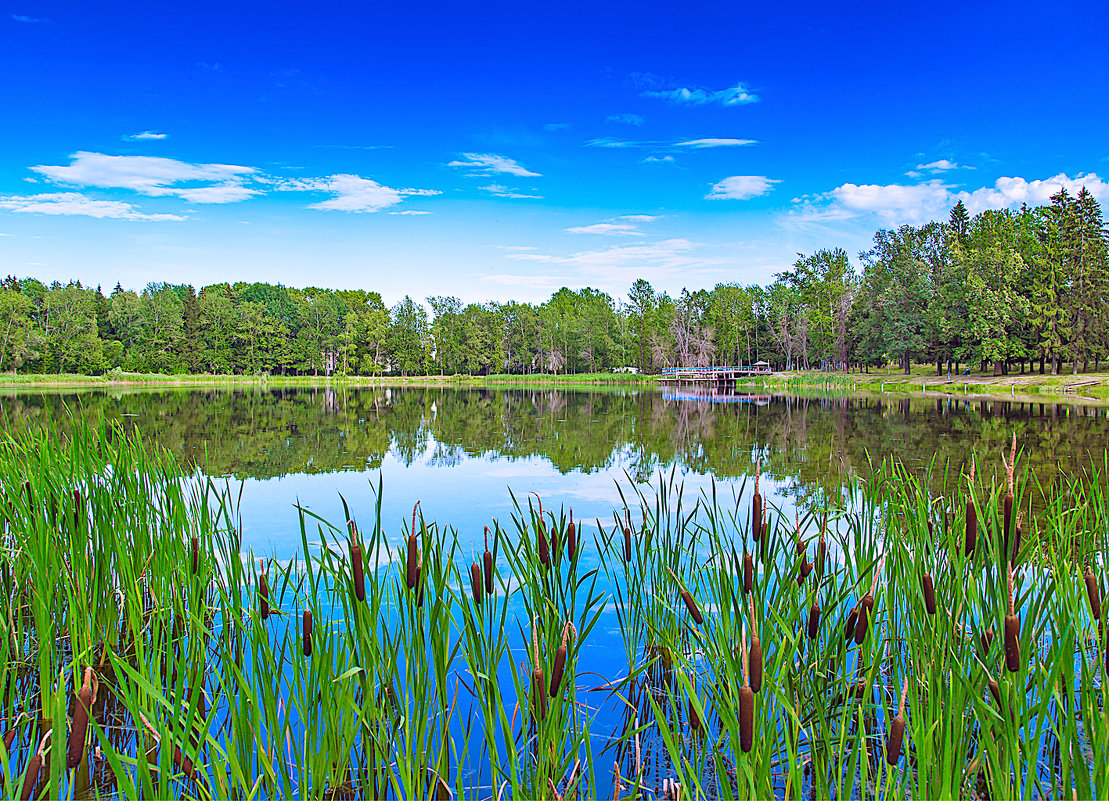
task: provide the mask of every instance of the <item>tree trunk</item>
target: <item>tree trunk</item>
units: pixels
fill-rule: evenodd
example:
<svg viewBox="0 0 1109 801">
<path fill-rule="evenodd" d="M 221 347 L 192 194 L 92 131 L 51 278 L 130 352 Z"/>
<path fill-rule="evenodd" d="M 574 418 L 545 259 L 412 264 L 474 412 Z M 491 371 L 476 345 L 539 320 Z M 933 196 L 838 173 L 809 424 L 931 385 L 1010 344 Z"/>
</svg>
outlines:
<svg viewBox="0 0 1109 801">
<path fill-rule="evenodd" d="M 1040 360 L 1040 364 L 1039 371 L 1040 375 L 1045 375 L 1046 350 L 1041 348 Z"/>
<path fill-rule="evenodd" d="M 909 375 L 911 371 L 910 353 L 906 351 L 903 358 L 903 370 L 905 375 Z"/>
<path fill-rule="evenodd" d="M 942 359 L 937 358 L 936 367 L 936 375 L 941 377 L 942 373 Z"/>
</svg>

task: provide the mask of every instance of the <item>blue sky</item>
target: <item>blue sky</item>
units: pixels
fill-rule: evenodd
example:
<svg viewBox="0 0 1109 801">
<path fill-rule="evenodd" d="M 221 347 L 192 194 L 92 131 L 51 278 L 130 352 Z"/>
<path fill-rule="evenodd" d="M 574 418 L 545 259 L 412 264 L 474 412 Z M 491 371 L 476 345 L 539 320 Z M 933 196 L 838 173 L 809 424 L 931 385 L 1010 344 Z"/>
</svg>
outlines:
<svg viewBox="0 0 1109 801">
<path fill-rule="evenodd" d="M 1018 3 L 440 4 L 77 4 L 7 0 L 0 21 L 0 110 L 0 271 L 138 289 L 150 281 L 209 283 L 237 279 L 379 290 L 387 301 L 449 293 L 467 300 L 542 300 L 560 286 L 594 286 L 621 298 L 639 275 L 671 293 L 730 281 L 767 283 L 801 253 L 839 245 L 857 254 L 878 227 L 943 217 L 959 196 L 974 210 L 1041 202 L 1060 186 L 1087 186 L 1105 203 L 1109 198 L 1108 3 Z"/>
</svg>

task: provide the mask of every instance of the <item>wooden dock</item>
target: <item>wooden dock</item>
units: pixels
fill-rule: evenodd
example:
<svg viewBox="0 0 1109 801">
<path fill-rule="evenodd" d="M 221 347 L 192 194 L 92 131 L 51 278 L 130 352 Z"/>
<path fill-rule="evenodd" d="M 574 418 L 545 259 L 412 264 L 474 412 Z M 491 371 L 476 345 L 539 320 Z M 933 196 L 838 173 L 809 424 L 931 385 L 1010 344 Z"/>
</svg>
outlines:
<svg viewBox="0 0 1109 801">
<path fill-rule="evenodd" d="M 769 376 L 771 372 L 770 365 L 764 362 L 760 362 L 753 365 L 747 366 L 680 367 L 664 369 L 657 380 L 664 384 L 689 384 L 703 386 L 711 386 L 721 389 L 735 386 L 739 379 L 760 376 Z"/>
</svg>

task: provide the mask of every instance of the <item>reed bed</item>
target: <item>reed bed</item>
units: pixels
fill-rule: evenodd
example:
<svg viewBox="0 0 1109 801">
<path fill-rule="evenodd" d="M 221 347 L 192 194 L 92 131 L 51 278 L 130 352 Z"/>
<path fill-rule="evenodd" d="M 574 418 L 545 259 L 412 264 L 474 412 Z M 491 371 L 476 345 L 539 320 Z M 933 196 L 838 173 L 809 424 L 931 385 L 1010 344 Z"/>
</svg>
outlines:
<svg viewBox="0 0 1109 801">
<path fill-rule="evenodd" d="M 820 500 L 789 515 L 762 496 L 759 481 L 689 499 L 674 471 L 649 487 L 629 484 L 611 518 L 587 523 L 535 496 L 519 496 L 510 521 L 492 521 L 480 537 L 424 520 L 418 505 L 400 528 L 386 533 L 376 484 L 376 512 L 358 522 L 344 500 L 338 525 L 298 508 L 301 555 L 284 561 L 243 551 L 233 490 L 220 482 L 184 473 L 169 455 L 118 429 L 78 427 L 67 437 L 32 431 L 0 440 L 0 617 L 7 632 L 0 639 L 0 776 L 5 797 L 424 799 L 1089 798 L 1109 796 L 1109 722 L 1103 697 L 1109 662 L 1101 609 L 1109 534 L 1109 463 L 1092 465 L 1088 478 L 1042 488 L 1020 465 L 1019 449 L 976 457 L 1004 461 L 1004 483 L 933 464 L 931 482 L 894 464 L 877 466 L 846 500 Z"/>
</svg>

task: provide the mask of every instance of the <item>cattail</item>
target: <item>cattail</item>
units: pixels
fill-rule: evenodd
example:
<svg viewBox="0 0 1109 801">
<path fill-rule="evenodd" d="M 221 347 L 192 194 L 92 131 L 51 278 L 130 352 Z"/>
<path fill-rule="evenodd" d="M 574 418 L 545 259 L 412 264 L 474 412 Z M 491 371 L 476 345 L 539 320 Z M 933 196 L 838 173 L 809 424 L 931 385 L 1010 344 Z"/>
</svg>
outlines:
<svg viewBox="0 0 1109 801">
<path fill-rule="evenodd" d="M 689 590 L 683 589 L 681 594 L 686 606 L 697 625 L 702 625 L 704 621 L 703 616 Z"/>
<path fill-rule="evenodd" d="M 1092 618 L 1100 622 L 1101 618 L 1101 607 L 1099 587 L 1095 576 L 1088 565 L 1084 577 L 1086 589 L 1090 605 Z"/>
<path fill-rule="evenodd" d="M 964 556 L 969 558 L 972 554 L 976 545 L 977 531 L 977 513 L 972 496 L 968 495 L 966 503 L 966 519 L 964 549 Z M 973 486 L 975 470 L 975 463 L 972 455 L 970 478 L 970 484 Z"/>
<path fill-rule="evenodd" d="M 886 760 L 888 765 L 892 767 L 897 765 L 901 755 L 903 739 L 906 725 L 904 714 L 905 700 L 907 692 L 907 679 L 905 679 L 898 713 L 891 722 L 886 751 Z"/>
<path fill-rule="evenodd" d="M 560 557 L 557 525 L 553 513 L 549 513 L 552 521 L 552 525 L 549 536 L 550 546 L 551 553 L 555 562 L 558 563 Z"/>
<path fill-rule="evenodd" d="M 854 606 L 851 610 L 848 616 L 844 632 L 844 639 L 849 641 L 853 638 L 858 619 L 859 613 L 858 607 Z"/>
<path fill-rule="evenodd" d="M 576 527 L 574 523 L 572 508 L 566 534 L 567 550 L 568 558 L 573 561 L 576 555 Z"/>
<path fill-rule="evenodd" d="M 697 734 L 701 732 L 702 726 L 702 722 L 696 710 L 692 697 L 691 697 L 688 704 L 690 725 L 694 733 Z"/>
<path fill-rule="evenodd" d="M 1000 689 L 997 681 L 992 678 L 989 678 L 988 683 L 989 690 L 994 699 L 994 700 L 998 707 L 999 711 L 1003 709 L 1002 698 L 1001 699 Z"/>
<path fill-rule="evenodd" d="M 268 580 L 265 571 L 258 574 L 257 587 L 259 606 L 259 615 L 262 622 L 267 619 L 270 612 Z"/>
<path fill-rule="evenodd" d="M 409 535 L 407 543 L 406 587 L 411 591 L 417 584 L 420 566 L 417 545 L 417 539 L 414 532 Z"/>
<path fill-rule="evenodd" d="M 994 632 L 991 626 L 983 632 L 981 636 L 981 643 L 983 655 L 983 659 L 985 659 L 989 652 L 994 638 Z"/>
<path fill-rule="evenodd" d="M 624 557 L 626 562 L 630 563 L 632 560 L 632 540 L 631 531 L 629 526 L 625 526 L 623 531 L 624 541 Z"/>
<path fill-rule="evenodd" d="M 868 593 L 863 599 L 859 607 L 858 615 L 854 634 L 856 644 L 861 646 L 865 639 L 868 629 L 870 615 L 874 605 L 874 600 L 872 595 Z"/>
<path fill-rule="evenodd" d="M 491 596 L 493 592 L 493 557 L 489 547 L 488 538 L 489 530 L 487 525 L 484 529 L 484 541 L 485 549 L 483 557 L 484 578 L 486 594 Z"/>
<path fill-rule="evenodd" d="M 547 709 L 547 686 L 542 668 L 536 667 L 532 673 L 532 689 L 534 709 L 534 713 L 539 720 L 544 720 Z"/>
<path fill-rule="evenodd" d="M 78 701 L 74 710 L 72 727 L 70 731 L 66 764 L 68 769 L 72 770 L 80 765 L 84 756 L 86 743 L 90 709 L 92 704 L 91 668 L 86 674 L 83 684 L 78 694 Z"/>
<path fill-rule="evenodd" d="M 802 585 L 804 581 L 812 571 L 813 567 L 813 563 L 806 560 L 801 563 L 797 579 L 798 586 Z"/>
<path fill-rule="evenodd" d="M 551 559 L 547 539 L 544 530 L 544 526 L 541 519 L 537 527 L 537 534 L 538 552 L 539 560 L 543 567 L 549 568 L 551 564 Z"/>
<path fill-rule="evenodd" d="M 39 753 L 35 753 L 28 761 L 26 772 L 21 794 L 21 801 L 30 801 L 35 783 L 36 783 L 42 764 L 42 757 Z"/>
<path fill-rule="evenodd" d="M 194 576 L 198 573 L 199 565 L 199 546 L 197 537 L 193 536 L 191 540 L 192 572 Z"/>
<path fill-rule="evenodd" d="M 365 597 L 365 590 L 362 549 L 360 544 L 352 541 L 349 546 L 352 568 L 352 573 L 355 597 L 359 602 L 364 601 Z"/>
<path fill-rule="evenodd" d="M 741 748 L 746 753 L 750 753 L 753 743 L 754 692 L 750 684 L 750 677 L 747 665 L 747 654 L 746 627 L 741 628 L 741 653 L 744 671 L 744 685 L 738 690 L 739 704 L 740 732 Z"/>
<path fill-rule="evenodd" d="M 763 656 L 760 637 L 753 633 L 751 637 L 750 648 L 748 659 L 749 673 L 749 681 L 752 692 L 756 693 L 760 691 L 763 677 Z"/>
<path fill-rule="evenodd" d="M 819 632 L 821 609 L 818 603 L 814 601 L 810 609 L 808 618 L 807 635 L 810 640 L 815 640 Z"/>
<path fill-rule="evenodd" d="M 935 594 L 932 576 L 927 573 L 923 573 L 921 578 L 922 588 L 926 610 L 928 615 L 936 615 L 936 607 Z"/>
<path fill-rule="evenodd" d="M 1018 672 L 1021 665 L 1021 656 L 1019 639 L 1020 621 L 1014 610 L 1013 585 L 1012 570 L 1010 566 L 1008 573 L 1009 614 L 1005 615 L 1004 626 L 1004 638 L 1006 666 L 1010 672 Z"/>
<path fill-rule="evenodd" d="M 1007 462 L 1002 452 L 1002 462 L 1006 471 L 1007 481 L 1007 492 L 1003 500 L 1003 542 L 1008 543 L 1009 539 L 1011 517 L 1014 500 L 1014 474 L 1016 450 L 1016 434 L 1014 430 L 1012 437 L 1012 447 L 1010 458 Z"/>
<path fill-rule="evenodd" d="M 312 653 L 313 616 L 310 610 L 305 609 L 303 613 L 302 622 L 302 631 L 303 653 L 305 657 L 310 657 Z"/>
<path fill-rule="evenodd" d="M 753 557 L 751 553 L 747 552 L 744 556 L 743 581 L 743 589 L 744 593 L 749 595 L 752 591 L 753 587 L 754 570 Z"/>
<path fill-rule="evenodd" d="M 552 669 L 549 693 L 551 698 L 557 697 L 564 674 L 567 654 L 567 649 L 568 633 L 571 625 L 567 624 L 564 628 L 560 645 L 557 649 Z"/>
<path fill-rule="evenodd" d="M 1010 564 L 1015 567 L 1018 563 L 1019 552 L 1023 533 L 1023 514 L 1019 513 L 1017 519 L 1015 529 L 1015 533 L 1010 560 Z"/>
<path fill-rule="evenodd" d="M 18 730 L 15 728 L 10 728 L 4 733 L 3 741 L 5 752 L 10 753 L 13 744 Z"/>
<path fill-rule="evenodd" d="M 763 532 L 762 526 L 763 508 L 763 500 L 759 490 L 759 484 L 761 460 L 756 463 L 755 482 L 755 489 L 751 507 L 752 533 L 754 541 L 761 541 Z"/>
<path fill-rule="evenodd" d="M 482 570 L 475 560 L 470 567 L 472 591 L 475 609 L 480 607 L 482 598 L 483 583 L 482 576 Z"/>
</svg>

